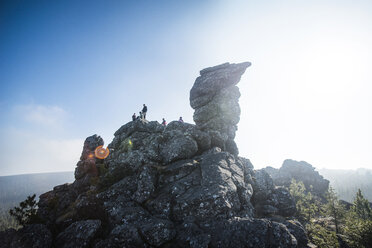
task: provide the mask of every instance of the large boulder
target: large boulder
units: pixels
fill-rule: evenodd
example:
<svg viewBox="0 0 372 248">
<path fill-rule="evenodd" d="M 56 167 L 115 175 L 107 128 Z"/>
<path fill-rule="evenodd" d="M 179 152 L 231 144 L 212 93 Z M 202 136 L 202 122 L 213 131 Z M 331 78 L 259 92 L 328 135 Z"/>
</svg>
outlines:
<svg viewBox="0 0 372 248">
<path fill-rule="evenodd" d="M 97 235 L 101 227 L 101 220 L 87 220 L 85 221 L 81 221 L 73 223 L 57 236 L 56 241 L 56 247 L 67 248 L 73 247 L 80 248 L 91 247 L 93 238 Z"/>
<path fill-rule="evenodd" d="M 190 105 L 195 110 L 193 118 L 198 127 L 204 130 L 211 130 L 218 141 L 216 142 L 220 148 L 236 155 L 238 154 L 238 150 L 234 141 L 237 125 L 240 119 L 240 109 L 238 101 L 240 96 L 239 88 L 235 85 L 239 82 L 242 75 L 251 64 L 247 62 L 236 64 L 226 63 L 200 71 L 200 75 L 196 80 L 190 92 Z"/>
</svg>

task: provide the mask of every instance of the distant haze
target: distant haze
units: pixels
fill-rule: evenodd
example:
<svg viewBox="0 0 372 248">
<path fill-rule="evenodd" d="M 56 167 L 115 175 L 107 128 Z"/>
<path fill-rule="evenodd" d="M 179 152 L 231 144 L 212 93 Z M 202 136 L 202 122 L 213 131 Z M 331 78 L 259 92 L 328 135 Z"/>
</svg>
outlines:
<svg viewBox="0 0 372 248">
<path fill-rule="evenodd" d="M 60 172 L 58 173 L 27 174 L 12 176 L 0 176 L 0 210 L 6 210 L 10 208 L 18 205 L 18 203 L 24 200 L 29 196 L 35 194 L 37 195 L 36 199 L 38 199 L 40 195 L 46 192 L 52 190 L 56 186 L 61 184 L 70 183 L 74 181 L 74 172 Z"/>
<path fill-rule="evenodd" d="M 130 120 L 132 114 L 141 110 L 143 102 L 148 105 L 148 119 L 161 121 L 163 117 L 169 122 L 183 116 L 184 121 L 192 123 L 193 112 L 189 104 L 189 92 L 200 69 L 226 62 L 252 62 L 239 83 L 241 116 L 236 139 L 241 155 L 250 159 L 256 168 L 268 166 L 279 167 L 285 159 L 303 160 L 319 168 L 337 169 L 372 168 L 372 76 L 371 71 L 372 45 L 372 2 L 359 0 L 351 1 L 286 1 L 108 1 L 61 1 L 5 1 L 0 2 L 0 154 L 1 158 L 0 175 L 61 171 L 73 171 L 80 155 L 85 137 L 96 133 L 104 138 L 106 145 L 111 141 L 116 130 Z"/>
</svg>

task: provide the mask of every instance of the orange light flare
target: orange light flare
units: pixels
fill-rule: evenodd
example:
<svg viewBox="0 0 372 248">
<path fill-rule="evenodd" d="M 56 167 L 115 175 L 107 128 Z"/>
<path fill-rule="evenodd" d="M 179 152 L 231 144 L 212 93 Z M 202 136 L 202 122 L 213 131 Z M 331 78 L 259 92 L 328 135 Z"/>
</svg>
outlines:
<svg viewBox="0 0 372 248">
<path fill-rule="evenodd" d="M 88 156 L 88 159 L 93 159 L 94 158 L 94 154 L 90 153 Z"/>
<path fill-rule="evenodd" d="M 95 150 L 95 154 L 96 158 L 101 159 L 105 159 L 109 154 L 109 149 L 107 148 L 103 148 L 102 144 L 101 146 L 98 146 Z"/>
</svg>

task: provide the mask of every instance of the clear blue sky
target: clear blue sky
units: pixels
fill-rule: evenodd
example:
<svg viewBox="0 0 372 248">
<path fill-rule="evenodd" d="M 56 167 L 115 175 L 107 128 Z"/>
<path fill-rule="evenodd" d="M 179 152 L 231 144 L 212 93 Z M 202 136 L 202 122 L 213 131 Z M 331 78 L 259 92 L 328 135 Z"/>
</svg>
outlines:
<svg viewBox="0 0 372 248">
<path fill-rule="evenodd" d="M 370 156 L 372 135 L 371 126 L 372 87 L 371 83 L 372 5 L 366 1 L 16 1 L 0 2 L 0 134 L 2 138 L 0 142 L 0 175 L 36 172 L 73 170 L 80 154 L 84 138 L 96 133 L 102 136 L 107 144 L 111 141 L 113 133 L 146 103 L 149 107 L 148 119 L 160 121 L 163 116 L 168 122 L 182 115 L 187 122 L 192 122 L 193 111 L 189 105 L 189 91 L 202 68 L 226 62 L 250 61 L 253 65 L 246 72 L 240 84 L 242 113 L 237 140 L 242 155 L 250 158 L 256 167 L 271 166 L 278 167 L 285 158 L 304 160 L 318 167 L 337 168 L 372 167 L 372 160 Z"/>
</svg>

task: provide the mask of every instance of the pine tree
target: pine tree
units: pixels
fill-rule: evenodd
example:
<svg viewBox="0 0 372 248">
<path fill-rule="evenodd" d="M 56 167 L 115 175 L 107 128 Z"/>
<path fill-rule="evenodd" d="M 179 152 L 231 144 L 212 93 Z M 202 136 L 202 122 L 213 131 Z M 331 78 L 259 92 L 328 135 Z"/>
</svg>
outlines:
<svg viewBox="0 0 372 248">
<path fill-rule="evenodd" d="M 353 203 L 352 210 L 356 213 L 359 218 L 364 220 L 371 219 L 372 221 L 372 210 L 367 199 L 365 199 L 360 189 L 359 188 Z"/>
<path fill-rule="evenodd" d="M 347 221 L 345 227 L 345 233 L 348 237 L 348 243 L 351 247 L 362 248 L 367 248 L 372 247 L 372 223 L 371 208 L 368 202 L 364 197 L 360 189 L 359 189 L 354 199 L 353 205 L 347 216 Z"/>
<path fill-rule="evenodd" d="M 344 220 L 346 212 L 345 207 L 341 204 L 340 203 L 338 197 L 336 193 L 332 187 L 329 187 L 329 189 L 326 196 L 327 200 L 327 204 L 325 205 L 326 213 L 330 215 L 333 219 L 335 226 L 336 230 L 336 234 L 340 234 L 340 226 Z"/>
<path fill-rule="evenodd" d="M 36 203 L 36 199 L 35 201 L 36 194 L 35 194 L 31 196 L 28 196 L 26 200 L 20 202 L 19 207 L 14 207 L 13 209 L 9 210 L 9 214 L 15 218 L 19 224 L 20 225 L 24 226 L 24 225 L 33 223 L 37 222 L 37 218 L 36 211 L 37 213 Z"/>
<path fill-rule="evenodd" d="M 316 213 L 319 213 L 319 209 L 317 205 L 320 205 L 315 200 L 312 194 L 309 192 L 305 193 L 306 189 L 302 181 L 297 182 L 294 178 L 292 181 L 289 189 L 290 193 L 294 199 L 296 204 L 296 210 L 297 208 L 296 216 L 300 222 L 305 223 L 309 223 Z"/>
</svg>

